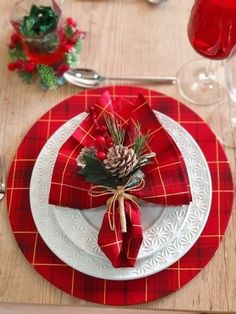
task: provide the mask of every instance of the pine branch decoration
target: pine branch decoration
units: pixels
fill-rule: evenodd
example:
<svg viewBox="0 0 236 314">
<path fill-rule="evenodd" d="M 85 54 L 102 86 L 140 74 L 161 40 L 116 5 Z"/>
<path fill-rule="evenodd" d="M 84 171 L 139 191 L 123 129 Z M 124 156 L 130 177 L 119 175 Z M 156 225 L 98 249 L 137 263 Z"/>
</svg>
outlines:
<svg viewBox="0 0 236 314">
<path fill-rule="evenodd" d="M 142 156 L 145 151 L 145 148 L 146 144 L 150 139 L 150 134 L 148 133 L 144 135 L 140 133 L 140 125 L 138 125 L 137 128 L 137 134 L 134 141 L 133 146 L 133 148 L 137 156 Z"/>
<path fill-rule="evenodd" d="M 80 54 L 81 53 L 83 41 L 82 38 L 78 38 L 74 47 L 74 48 L 76 52 L 76 54 Z"/>
<path fill-rule="evenodd" d="M 78 62 L 78 57 L 74 51 L 72 51 L 66 54 L 66 62 L 69 66 L 73 68 L 74 67 L 76 67 Z"/>
<path fill-rule="evenodd" d="M 24 71 L 19 71 L 18 73 L 21 78 L 22 78 L 23 82 L 28 83 L 26 84 L 31 84 L 35 76 L 34 73 L 32 73 Z"/>
<path fill-rule="evenodd" d="M 21 60 L 25 60 L 25 55 L 21 47 L 18 46 L 12 49 L 9 49 L 9 57 L 11 61 L 15 61 L 21 59 Z"/>
<path fill-rule="evenodd" d="M 122 128 L 120 121 L 119 121 L 113 117 L 104 116 L 105 121 L 108 129 L 111 135 L 114 140 L 116 145 L 123 145 L 125 137 L 125 129 Z"/>
<path fill-rule="evenodd" d="M 44 87 L 49 89 L 51 90 L 55 90 L 57 87 L 57 83 L 58 79 L 53 68 L 50 67 L 45 65 L 39 65 L 37 66 L 39 78 L 41 83 Z"/>
</svg>

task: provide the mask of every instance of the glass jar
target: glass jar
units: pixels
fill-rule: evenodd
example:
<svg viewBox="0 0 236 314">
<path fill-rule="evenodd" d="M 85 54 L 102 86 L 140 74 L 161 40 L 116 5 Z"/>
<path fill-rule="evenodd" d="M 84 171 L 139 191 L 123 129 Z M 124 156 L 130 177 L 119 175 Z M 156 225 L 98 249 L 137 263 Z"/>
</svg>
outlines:
<svg viewBox="0 0 236 314">
<path fill-rule="evenodd" d="M 61 7 L 62 1 L 51 0 L 20 0 L 14 5 L 10 19 L 11 24 L 15 30 L 20 36 L 23 48 L 25 52 L 30 58 L 32 60 L 40 58 L 47 59 L 48 54 L 51 55 L 50 59 L 57 59 L 61 57 L 62 53 L 58 54 L 62 39 L 62 11 Z M 57 60 L 53 60 L 54 63 Z"/>
</svg>

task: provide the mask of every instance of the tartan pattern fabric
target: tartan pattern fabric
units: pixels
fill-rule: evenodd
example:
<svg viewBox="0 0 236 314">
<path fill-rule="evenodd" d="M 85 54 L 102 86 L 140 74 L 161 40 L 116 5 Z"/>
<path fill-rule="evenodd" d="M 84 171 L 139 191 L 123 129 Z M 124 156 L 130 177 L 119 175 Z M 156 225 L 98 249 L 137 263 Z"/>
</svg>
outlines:
<svg viewBox="0 0 236 314">
<path fill-rule="evenodd" d="M 22 252 L 32 267 L 47 280 L 60 289 L 72 295 L 95 303 L 111 305 L 129 305 L 152 301 L 174 292 L 186 284 L 200 272 L 212 258 L 222 240 L 231 214 L 233 199 L 233 187 L 231 173 L 227 159 L 223 149 L 210 129 L 204 121 L 190 109 L 176 100 L 152 90 L 137 87 L 121 86 L 113 86 L 86 91 L 63 101 L 43 115 L 28 132 L 18 148 L 8 174 L 7 191 L 7 201 L 9 218 L 14 236 Z M 123 96 L 132 101 L 140 91 L 147 99 L 153 108 L 169 116 L 181 124 L 194 138 L 203 152 L 208 163 L 212 179 L 212 204 L 208 220 L 202 234 L 190 250 L 177 262 L 161 272 L 141 279 L 124 281 L 104 280 L 89 276 L 75 270 L 65 264 L 50 251 L 38 233 L 31 214 L 29 199 L 29 187 L 31 175 L 35 161 L 41 149 L 49 137 L 66 121 L 88 108 L 88 104 L 96 102 L 102 93 L 108 89 L 113 99 Z"/>
<path fill-rule="evenodd" d="M 127 232 L 122 234 L 121 230 L 120 219 L 118 210 L 115 210 L 115 213 L 109 213 L 108 209 L 103 217 L 103 221 L 98 235 L 98 243 L 100 247 L 104 253 L 109 259 L 112 263 L 114 267 L 134 267 L 139 250 L 142 243 L 143 237 L 141 222 L 140 210 L 135 204 L 131 204 L 129 201 L 125 201 L 125 210 L 127 222 Z M 112 221 L 114 214 L 115 216 L 115 227 L 114 231 L 111 230 L 109 224 L 109 214 Z"/>
<path fill-rule="evenodd" d="M 125 98 L 120 98 L 113 102 L 108 91 L 101 95 L 96 103 L 89 104 L 94 108 L 98 123 L 104 124 L 104 114 L 108 115 L 114 115 L 123 125 L 126 130 L 124 145 L 128 146 L 133 143 L 138 128 L 141 135 L 149 134 L 150 139 L 146 145 L 147 153 L 154 152 L 157 156 L 152 159 L 150 164 L 142 168 L 145 175 L 145 184 L 142 189 L 130 190 L 129 193 L 141 199 L 158 204 L 171 205 L 180 205 L 189 204 L 191 200 L 190 186 L 186 167 L 180 151 L 173 140 L 156 117 L 145 97 L 141 94 L 137 95 L 137 99 L 128 102 Z M 79 154 L 82 147 L 88 147 L 95 146 L 96 128 L 90 116 L 87 116 L 66 142 L 62 146 L 60 150 L 54 167 L 49 198 L 49 203 L 56 205 L 62 205 L 78 209 L 90 208 L 103 205 L 106 206 L 106 202 L 110 195 L 105 198 L 96 195 L 96 198 L 91 197 L 88 192 L 93 185 L 86 182 L 84 177 L 78 174 L 78 170 L 76 158 Z M 130 267 L 134 266 L 139 249 L 142 243 L 141 221 L 140 217 L 141 213 L 133 202 L 126 200 L 126 215 L 128 219 L 127 230 L 126 234 L 121 232 L 118 203 L 116 201 L 116 206 L 115 213 L 108 208 L 102 223 L 101 229 L 98 236 L 98 243 L 102 250 L 109 259 L 114 267 Z M 112 221 L 115 216 L 114 228 L 110 228 L 109 217 Z"/>
</svg>

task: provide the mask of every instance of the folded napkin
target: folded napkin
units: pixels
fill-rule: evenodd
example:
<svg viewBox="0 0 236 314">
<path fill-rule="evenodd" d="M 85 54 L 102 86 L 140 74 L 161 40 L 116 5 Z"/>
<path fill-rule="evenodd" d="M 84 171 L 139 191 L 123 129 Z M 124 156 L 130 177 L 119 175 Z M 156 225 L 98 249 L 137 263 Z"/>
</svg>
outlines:
<svg viewBox="0 0 236 314">
<path fill-rule="evenodd" d="M 107 91 L 100 98 L 97 103 L 91 104 L 96 115 L 97 123 L 104 124 L 104 114 L 107 116 L 113 116 L 122 121 L 123 126 L 126 130 L 125 145 L 127 146 L 132 143 L 134 135 L 137 131 L 137 124 L 139 126 L 141 134 L 151 134 L 146 148 L 148 152 L 154 152 L 156 157 L 152 158 L 151 162 L 142 168 L 144 175 L 145 184 L 140 188 L 129 189 L 129 194 L 143 200 L 157 204 L 172 205 L 180 205 L 189 204 L 191 200 L 191 191 L 185 164 L 181 154 L 175 143 L 159 121 L 144 96 L 140 94 L 135 102 L 131 102 L 124 98 L 113 100 Z M 86 181 L 84 177 L 79 174 L 78 167 L 76 160 L 83 147 L 87 147 L 96 146 L 96 128 L 90 116 L 88 115 L 68 140 L 64 143 L 59 152 L 54 166 L 49 197 L 49 203 L 61 206 L 65 206 L 81 210 L 105 205 L 110 195 L 97 195 L 94 197 L 89 192 L 95 185 Z M 98 237 L 98 244 L 102 250 L 112 263 L 114 267 L 134 267 L 138 253 L 143 239 L 140 208 L 136 202 L 126 198 L 124 202 L 124 207 L 127 225 L 127 232 L 122 232 L 118 209 L 119 205 L 116 201 L 114 211 L 108 209 L 105 213 Z M 111 225 L 111 221 L 115 222 L 112 229 Z"/>
</svg>

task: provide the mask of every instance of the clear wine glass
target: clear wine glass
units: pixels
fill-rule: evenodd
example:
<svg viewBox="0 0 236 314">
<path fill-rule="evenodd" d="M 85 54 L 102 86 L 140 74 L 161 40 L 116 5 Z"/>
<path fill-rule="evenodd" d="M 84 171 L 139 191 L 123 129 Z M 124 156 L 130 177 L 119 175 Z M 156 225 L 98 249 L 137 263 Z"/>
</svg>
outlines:
<svg viewBox="0 0 236 314">
<path fill-rule="evenodd" d="M 228 99 L 218 105 L 211 115 L 209 119 L 209 123 L 215 132 L 218 136 L 219 140 L 225 145 L 229 147 L 236 148 L 236 44 L 232 50 L 227 59 L 225 63 L 225 82 L 226 88 L 228 92 Z"/>
<path fill-rule="evenodd" d="M 217 102 L 224 97 L 223 68 L 222 60 L 227 58 L 232 48 L 236 43 L 236 0 L 195 0 L 190 15 L 188 23 L 188 37 L 191 44 L 197 53 L 206 58 L 193 61 L 183 66 L 178 73 L 178 84 L 180 92 L 186 99 L 196 104 L 201 105 L 212 104 Z M 214 62 L 209 60 L 215 60 Z"/>
</svg>

